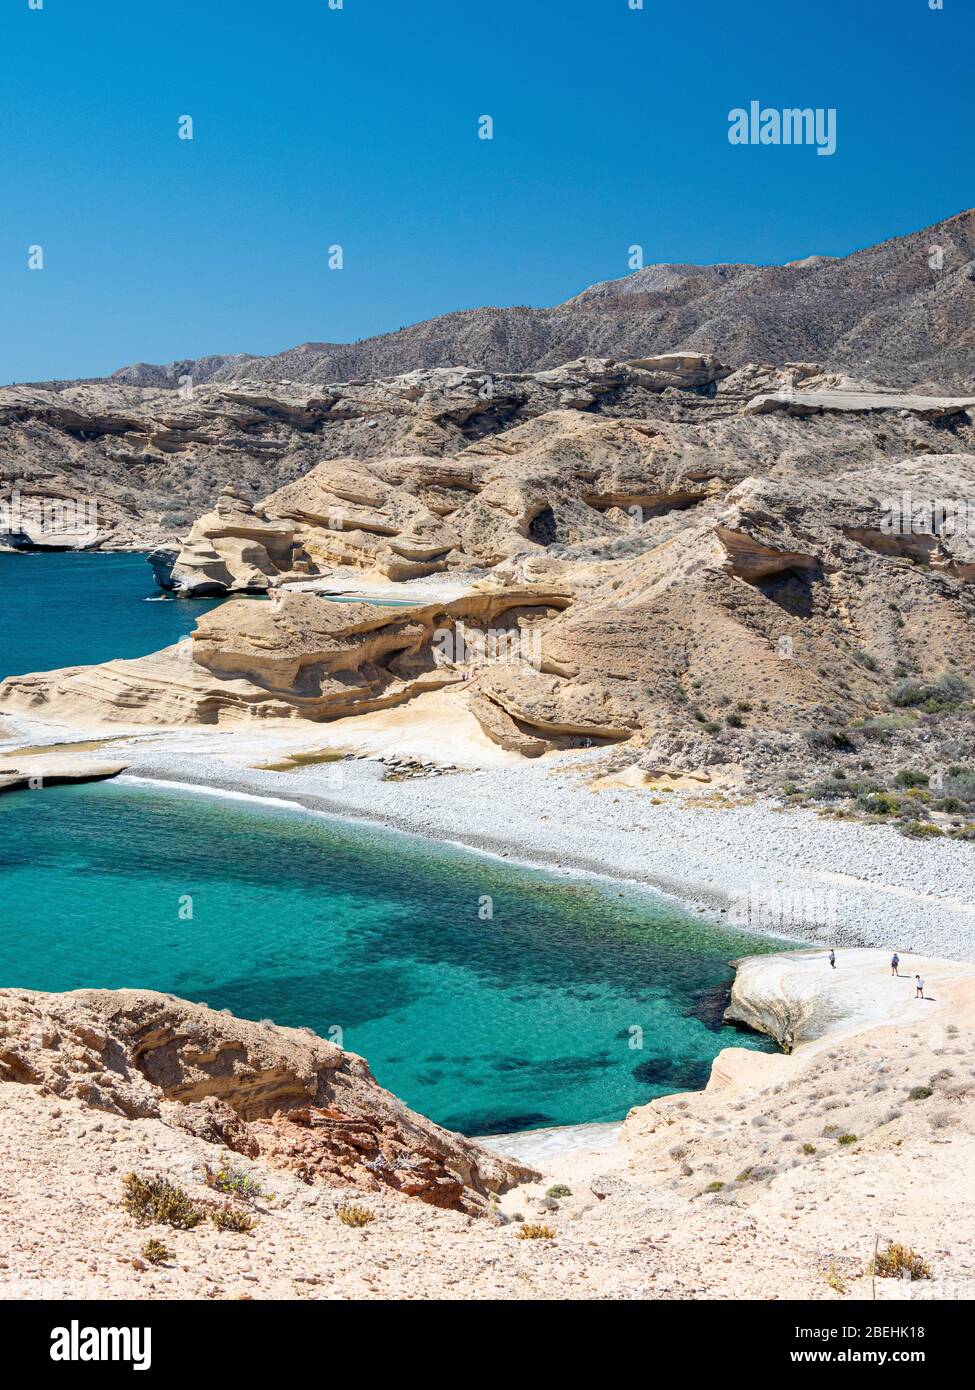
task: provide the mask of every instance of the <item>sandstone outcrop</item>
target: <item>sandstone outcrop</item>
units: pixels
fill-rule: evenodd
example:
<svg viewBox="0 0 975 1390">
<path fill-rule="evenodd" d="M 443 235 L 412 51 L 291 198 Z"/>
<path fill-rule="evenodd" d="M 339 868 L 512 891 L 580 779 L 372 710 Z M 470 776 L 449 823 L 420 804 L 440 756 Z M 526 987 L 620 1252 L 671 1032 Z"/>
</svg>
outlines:
<svg viewBox="0 0 975 1390">
<path fill-rule="evenodd" d="M 878 1025 L 903 1023 L 911 1014 L 914 997 L 913 973 L 921 974 L 931 1000 L 943 1006 L 942 991 L 964 987 L 967 999 L 975 982 L 975 966 L 966 963 L 911 956 L 909 970 L 905 959 L 902 975 L 893 976 L 890 967 L 891 952 L 872 949 L 840 950 L 835 969 L 831 968 L 825 947 L 744 958 L 733 963 L 737 970 L 725 1018 L 771 1036 L 788 1053 L 800 1048 L 807 1055 L 843 1036 L 864 1031 Z"/>
<path fill-rule="evenodd" d="M 308 564 L 296 550 L 293 527 L 279 520 L 271 520 L 229 484 L 222 491 L 213 511 L 197 520 L 177 552 L 155 551 L 150 559 L 157 581 L 163 588 L 190 597 L 232 593 L 266 593 L 272 579 L 305 577 L 309 571 Z"/>
<path fill-rule="evenodd" d="M 128 765 L 124 762 L 86 759 L 64 754 L 42 755 L 20 758 L 7 754 L 0 756 L 0 792 L 28 789 L 37 789 L 47 786 L 109 779 L 122 773 Z"/>
<path fill-rule="evenodd" d="M 296 1173 L 304 1182 L 388 1189 L 440 1206 L 479 1211 L 489 1193 L 500 1191 L 530 1171 L 418 1116 L 376 1083 L 363 1059 L 317 1037 L 311 1030 L 254 1023 L 167 995 L 135 990 L 83 990 L 62 994 L 0 989 L 0 1083 L 19 1083 L 99 1111 L 133 1120 L 156 1120 L 217 1145 Z"/>
<path fill-rule="evenodd" d="M 139 661 L 10 678 L 0 686 L 0 709 L 83 723 L 207 724 L 285 718 L 328 719 L 402 703 L 423 692 L 463 681 L 471 711 L 498 745 L 533 757 L 555 748 L 631 743 L 646 765 L 676 773 L 760 761 L 797 737 L 886 715 L 896 682 L 975 670 L 975 553 L 969 514 L 975 492 L 973 398 L 892 393 L 807 362 L 729 368 L 713 357 L 685 352 L 621 363 L 583 359 L 554 371 L 484 381 L 474 370 L 425 371 L 313 393 L 280 387 L 205 388 L 188 401 L 170 399 L 166 444 L 187 462 L 204 438 L 214 444 L 231 411 L 247 412 L 249 440 L 302 436 L 290 457 L 294 474 L 256 505 L 239 489 L 223 493 L 171 558 L 156 558 L 162 581 L 185 593 L 259 591 L 271 601 L 237 600 L 203 617 L 191 641 Z M 153 393 L 116 386 L 74 389 L 69 417 L 49 401 L 47 423 L 65 430 L 84 406 L 107 429 L 105 390 L 124 394 L 127 429 Z M 350 578 L 402 596 L 407 606 L 331 602 L 322 589 L 349 589 Z M 513 658 L 483 657 L 499 638 L 511 639 Z"/>
</svg>

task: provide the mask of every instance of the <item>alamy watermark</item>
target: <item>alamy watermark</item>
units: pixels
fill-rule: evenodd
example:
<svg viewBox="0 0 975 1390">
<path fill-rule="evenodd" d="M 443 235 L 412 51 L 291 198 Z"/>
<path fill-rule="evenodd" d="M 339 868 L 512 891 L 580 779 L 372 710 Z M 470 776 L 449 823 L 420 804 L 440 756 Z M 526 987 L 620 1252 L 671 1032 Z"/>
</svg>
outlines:
<svg viewBox="0 0 975 1390">
<path fill-rule="evenodd" d="M 812 887 L 789 889 L 763 884 L 753 880 L 747 890 L 742 890 L 732 895 L 729 908 L 728 919 L 731 924 L 746 929 L 791 933 L 797 930 L 811 934 L 835 928 L 839 917 L 837 895 L 834 889 Z"/>
<path fill-rule="evenodd" d="M 752 100 L 747 108 L 734 108 L 728 114 L 729 127 L 728 138 L 732 145 L 804 145 L 815 146 L 819 156 L 832 156 L 837 148 L 837 108 L 763 108 L 758 100 Z"/>
<path fill-rule="evenodd" d="M 97 500 L 93 498 L 61 498 L 49 496 L 23 495 L 15 488 L 8 498 L 0 498 L 0 532 L 12 535 L 23 535 L 29 538 L 64 539 L 76 544 L 93 541 L 97 535 Z"/>
<path fill-rule="evenodd" d="M 432 644 L 435 663 L 439 666 L 473 667 L 502 664 L 518 664 L 537 674 L 542 669 L 541 631 L 533 628 L 489 628 L 483 631 L 467 629 L 459 620 L 453 628 L 439 628 L 433 633 Z"/>
<path fill-rule="evenodd" d="M 948 536 L 966 534 L 975 527 L 975 501 L 964 498 L 918 498 L 908 489 L 882 501 L 883 514 L 880 524 L 880 531 L 887 535 L 943 535 Z"/>
</svg>

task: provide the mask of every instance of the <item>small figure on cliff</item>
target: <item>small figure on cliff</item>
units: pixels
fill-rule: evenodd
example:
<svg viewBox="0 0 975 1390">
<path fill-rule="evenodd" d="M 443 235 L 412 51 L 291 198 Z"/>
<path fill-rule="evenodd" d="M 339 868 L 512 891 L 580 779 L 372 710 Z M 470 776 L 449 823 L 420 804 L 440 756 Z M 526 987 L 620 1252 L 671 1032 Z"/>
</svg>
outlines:
<svg viewBox="0 0 975 1390">
<path fill-rule="evenodd" d="M 892 976 L 897 976 L 899 973 L 899 955 L 895 952 L 891 959 L 891 970 Z"/>
<path fill-rule="evenodd" d="M 828 957 L 830 965 L 834 970 L 836 967 L 836 959 L 835 952 L 831 947 Z"/>
<path fill-rule="evenodd" d="M 916 974 L 915 978 L 916 988 L 916 998 L 924 999 L 924 982 L 920 976 Z"/>
</svg>

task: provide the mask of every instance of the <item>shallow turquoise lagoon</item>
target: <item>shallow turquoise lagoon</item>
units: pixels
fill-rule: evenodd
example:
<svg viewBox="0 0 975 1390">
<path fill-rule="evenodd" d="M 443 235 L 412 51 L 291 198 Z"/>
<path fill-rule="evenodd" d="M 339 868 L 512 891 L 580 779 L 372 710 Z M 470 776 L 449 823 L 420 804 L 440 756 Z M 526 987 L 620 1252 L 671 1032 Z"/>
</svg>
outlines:
<svg viewBox="0 0 975 1390">
<path fill-rule="evenodd" d="M 773 941 L 715 928 L 663 899 L 590 881 L 567 880 L 409 837 L 245 802 L 108 782 L 0 797 L 0 984 L 54 990 L 88 986 L 157 988 L 257 1019 L 311 1028 L 366 1056 L 380 1082 L 438 1122 L 471 1134 L 617 1118 L 658 1094 L 705 1085 L 713 1056 L 725 1045 L 767 1048 L 765 1041 L 721 1026 L 720 1014 L 733 956 L 776 949 Z M 193 918 L 179 916 L 189 894 Z"/>
<path fill-rule="evenodd" d="M 0 553 L 0 679 L 11 675 L 145 655 L 175 642 L 191 632 L 199 615 L 220 600 L 174 600 L 160 594 L 144 554 L 57 553 Z"/>
</svg>

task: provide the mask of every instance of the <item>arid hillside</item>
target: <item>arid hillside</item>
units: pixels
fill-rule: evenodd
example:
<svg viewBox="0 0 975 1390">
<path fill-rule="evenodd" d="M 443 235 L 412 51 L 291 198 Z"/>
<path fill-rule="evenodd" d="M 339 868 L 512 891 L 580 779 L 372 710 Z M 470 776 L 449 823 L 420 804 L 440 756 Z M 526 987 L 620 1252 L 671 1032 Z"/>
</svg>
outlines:
<svg viewBox="0 0 975 1390">
<path fill-rule="evenodd" d="M 734 366 L 806 360 L 899 385 L 948 384 L 968 390 L 975 375 L 975 212 L 967 210 L 925 229 L 837 258 L 814 254 L 820 248 L 806 247 L 789 265 L 649 265 L 623 278 L 605 281 L 552 308 L 475 308 L 452 313 L 354 344 L 307 343 L 267 358 L 239 354 L 176 362 L 164 367 L 138 363 L 118 370 L 114 378 L 125 383 L 173 388 L 185 374 L 200 383 L 253 379 L 310 383 L 373 378 L 420 369 L 475 364 L 494 372 L 520 372 L 552 368 L 581 355 L 629 357 L 678 349 L 719 354 Z"/>
</svg>

